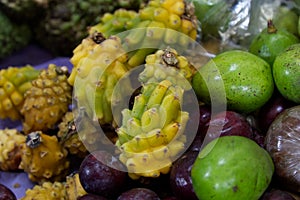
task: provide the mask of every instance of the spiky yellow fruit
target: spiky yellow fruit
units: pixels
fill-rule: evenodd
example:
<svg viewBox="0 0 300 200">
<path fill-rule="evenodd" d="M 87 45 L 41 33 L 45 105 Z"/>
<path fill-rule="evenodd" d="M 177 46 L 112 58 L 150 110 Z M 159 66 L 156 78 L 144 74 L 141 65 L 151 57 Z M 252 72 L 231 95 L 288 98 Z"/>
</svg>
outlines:
<svg viewBox="0 0 300 200">
<path fill-rule="evenodd" d="M 4 119 L 5 118 L 9 118 L 15 120 L 22 119 L 22 115 L 20 111 L 24 103 L 24 93 L 32 87 L 31 81 L 37 78 L 39 71 L 31 66 L 27 65 L 22 67 L 9 67 L 0 71 L 0 118 Z"/>
<path fill-rule="evenodd" d="M 13 171 L 18 170 L 18 167 L 21 161 L 21 154 L 22 156 L 21 149 L 22 146 L 25 142 L 25 135 L 21 134 L 18 130 L 14 129 L 2 129 L 4 130 L 0 130 L 0 170 L 7 171 Z"/>
<path fill-rule="evenodd" d="M 67 158 L 68 153 L 67 150 L 62 147 L 58 141 L 56 135 L 50 136 L 38 131 L 31 133 L 27 135 L 26 140 L 22 147 L 22 158 L 20 163 L 19 168 L 24 170 L 28 175 L 29 179 L 35 182 L 42 183 L 48 181 L 60 181 L 64 179 L 68 171 L 69 167 L 69 162 Z"/>
<path fill-rule="evenodd" d="M 76 67 L 73 69 L 69 79 L 68 78 L 69 83 L 74 83 L 74 89 L 73 93 L 79 108 L 84 108 L 90 118 L 99 121 L 101 125 L 113 123 L 113 119 L 111 106 L 121 100 L 120 89 L 118 92 L 115 88 L 116 83 L 125 75 L 128 70 L 126 63 L 127 55 L 121 46 L 120 38 L 112 36 L 95 45 L 93 49 L 87 53 L 85 57 L 81 58 Z M 118 94 L 119 99 L 112 99 L 112 93 Z M 126 85 L 122 85 L 122 87 L 126 87 Z"/>
<path fill-rule="evenodd" d="M 53 182 L 55 183 L 49 182 L 44 182 L 44 183 L 40 185 L 36 185 L 31 189 L 27 189 L 25 193 L 25 196 L 20 199 L 21 200 L 70 200 L 67 198 L 66 191 L 64 185 L 64 183 L 58 182 Z"/>
<path fill-rule="evenodd" d="M 67 149 L 70 154 L 75 155 L 82 158 L 86 156 L 89 153 L 79 136 L 77 131 L 74 116 L 76 114 L 70 111 L 65 114 L 62 120 L 62 122 L 60 122 L 58 126 L 59 130 L 57 134 L 58 137 L 63 147 Z"/>
<path fill-rule="evenodd" d="M 117 129 L 117 132 L 119 137 L 116 144 L 121 150 L 120 159 L 127 167 L 129 174 L 132 178 L 138 178 L 139 176 L 152 177 L 158 177 L 162 173 L 168 173 L 172 164 L 172 160 L 183 151 L 186 139 L 183 133 L 184 130 L 189 117 L 188 113 L 181 110 L 182 96 L 184 90 L 181 88 L 172 84 L 169 80 L 165 80 L 158 83 L 149 83 L 144 85 L 141 94 L 135 97 L 135 98 L 132 110 L 126 109 L 122 110 L 122 126 Z"/>
<path fill-rule="evenodd" d="M 72 92 L 72 87 L 68 84 L 67 79 L 68 78 L 67 74 L 68 72 L 66 67 L 62 67 L 51 64 L 47 68 L 41 71 L 39 75 L 36 79 L 32 81 L 32 87 L 26 91 L 24 104 L 21 110 L 21 114 L 24 116 L 23 129 L 26 134 L 27 134 L 33 131 L 46 131 L 53 128 L 61 119 L 64 114 L 68 111 L 68 107 L 71 102 Z"/>
<path fill-rule="evenodd" d="M 169 80 L 175 85 L 179 86 L 186 90 L 191 89 L 191 80 L 195 72 L 195 67 L 191 64 L 187 58 L 183 56 L 178 54 L 176 50 L 172 48 L 167 48 L 165 49 L 156 51 L 155 53 L 147 56 L 146 59 L 145 69 L 139 74 L 139 79 L 141 83 L 145 84 L 153 82 L 159 82 L 165 80 Z"/>
<path fill-rule="evenodd" d="M 74 173 L 76 174 L 68 175 L 66 178 L 65 189 L 67 194 L 68 200 L 77 199 L 77 198 L 86 194 L 88 193 L 84 190 L 84 189 L 80 182 L 79 175 L 78 173 Z"/>
</svg>

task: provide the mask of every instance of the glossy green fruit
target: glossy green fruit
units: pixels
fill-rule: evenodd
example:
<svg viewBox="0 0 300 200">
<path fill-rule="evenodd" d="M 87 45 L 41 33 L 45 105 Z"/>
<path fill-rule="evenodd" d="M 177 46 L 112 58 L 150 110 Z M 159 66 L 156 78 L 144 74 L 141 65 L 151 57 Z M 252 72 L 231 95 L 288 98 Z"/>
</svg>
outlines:
<svg viewBox="0 0 300 200">
<path fill-rule="evenodd" d="M 225 136 L 216 139 L 207 144 L 200 152 L 196 160 L 193 165 L 191 172 L 192 184 L 197 197 L 202 200 L 258 200 L 270 183 L 274 172 L 274 165 L 269 153 L 254 142 L 254 141 L 248 138 L 240 136 Z"/>
<path fill-rule="evenodd" d="M 249 113 L 259 108 L 267 102 L 273 93 L 274 87 L 273 79 L 270 65 L 265 61 L 259 57 L 248 52 L 239 50 L 229 50 L 218 55 L 200 68 L 193 78 L 192 83 L 193 88 L 199 100 L 211 105 L 213 101 L 219 103 L 223 91 L 225 90 L 227 108 L 236 111 L 243 113 Z M 221 86 L 219 81 L 223 81 Z M 211 94 L 216 94 L 211 97 Z"/>
<path fill-rule="evenodd" d="M 249 52 L 250 52 L 262 58 L 268 62 L 271 66 L 273 64 L 275 57 L 287 47 L 291 45 L 299 42 L 299 39 L 293 34 L 283 29 L 277 29 L 273 23 L 271 19 L 270 21 L 269 19 L 267 28 L 261 31 L 252 41 L 249 47 Z"/>
<path fill-rule="evenodd" d="M 287 99 L 297 103 L 300 103 L 300 43 L 292 45 L 291 46 L 287 48 L 279 55 L 276 58 L 273 65 L 273 75 L 275 84 L 281 94 Z"/>
</svg>

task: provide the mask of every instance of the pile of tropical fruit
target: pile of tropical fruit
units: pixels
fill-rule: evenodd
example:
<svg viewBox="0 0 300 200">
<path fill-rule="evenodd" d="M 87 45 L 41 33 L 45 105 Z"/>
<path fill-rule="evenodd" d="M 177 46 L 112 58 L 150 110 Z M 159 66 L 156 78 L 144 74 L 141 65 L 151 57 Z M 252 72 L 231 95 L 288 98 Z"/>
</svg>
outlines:
<svg viewBox="0 0 300 200">
<path fill-rule="evenodd" d="M 29 64 L 25 66 L 10 66 L 0 71 L 0 118 L 4 120 L 19 121 L 22 129 L 6 128 L 0 131 L 0 171 L 28 173 L 28 179 L 37 184 L 32 188 L 28 188 L 21 200 L 53 200 L 116 199 L 120 200 L 137 199 L 202 199 L 254 200 L 263 199 L 297 199 L 300 192 L 300 145 L 300 33 L 298 25 L 300 13 L 297 9 L 296 0 L 293 8 L 283 4 L 278 7 L 277 15 L 265 21 L 265 27 L 251 38 L 248 46 L 223 50 L 220 41 L 213 54 L 208 46 L 211 39 L 222 41 L 222 31 L 232 8 L 221 0 L 210 5 L 209 1 L 165 0 L 134 1 L 122 0 L 57 1 L 53 0 L 37 1 L 33 0 L 11 1 L 0 0 L 0 15 L 6 23 L 10 23 L 13 31 L 6 34 L 7 42 L 0 37 L 0 42 L 3 46 L 0 56 L 5 57 L 28 43 L 30 34 L 46 48 L 56 55 L 70 55 L 71 68 L 50 63 L 43 69 L 38 69 Z M 16 199 L 15 195 L 3 185 L 0 189 L 0 197 Z M 212 12 L 222 9 L 222 19 L 210 18 Z M 40 18 L 37 23 L 32 22 L 34 18 Z"/>
</svg>

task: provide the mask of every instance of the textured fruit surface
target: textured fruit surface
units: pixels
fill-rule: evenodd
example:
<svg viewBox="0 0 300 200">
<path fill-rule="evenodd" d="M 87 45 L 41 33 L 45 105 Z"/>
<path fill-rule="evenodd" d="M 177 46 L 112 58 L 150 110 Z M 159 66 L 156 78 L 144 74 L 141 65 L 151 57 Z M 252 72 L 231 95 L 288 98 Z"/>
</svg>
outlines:
<svg viewBox="0 0 300 200">
<path fill-rule="evenodd" d="M 57 134 L 58 137 L 60 142 L 64 148 L 68 150 L 69 153 L 77 156 L 82 158 L 88 154 L 88 152 L 82 141 L 82 140 L 79 136 L 77 131 L 74 117 L 75 113 L 75 111 L 68 111 L 63 117 L 61 122 L 59 123 L 58 128 L 59 130 Z"/>
<path fill-rule="evenodd" d="M 79 175 L 79 174 L 77 171 L 76 173 L 66 176 L 66 178 L 65 185 L 64 183 L 67 199 L 71 200 L 72 199 L 76 199 L 83 195 L 87 194 L 87 193 L 82 186 L 80 182 Z"/>
<path fill-rule="evenodd" d="M 139 75 L 139 81 L 143 84 L 154 82 L 159 82 L 164 80 L 168 80 L 174 84 L 181 87 L 186 90 L 191 89 L 191 85 L 190 83 L 195 70 L 193 66 L 189 62 L 187 58 L 178 54 L 176 50 L 171 48 L 167 48 L 162 50 L 158 50 L 153 54 L 147 55 L 145 62 L 145 68 Z"/>
<path fill-rule="evenodd" d="M 68 171 L 69 167 L 69 162 L 67 159 L 67 150 L 62 148 L 58 141 L 57 137 L 55 135 L 51 136 L 45 134 L 39 131 L 35 132 L 32 132 L 26 136 L 26 143 L 23 143 L 22 150 L 22 157 L 21 162 L 19 168 L 24 170 L 28 175 L 29 179 L 34 182 L 41 183 L 48 181 L 60 181 L 64 179 Z"/>
<path fill-rule="evenodd" d="M 40 70 L 34 69 L 31 65 L 27 65 L 22 67 L 9 67 L 0 71 L 0 118 L 9 118 L 13 120 L 20 119 L 23 117 L 20 111 L 24 103 L 24 95 L 26 91 L 32 87 L 31 81 L 37 78 Z"/>
<path fill-rule="evenodd" d="M 210 199 L 218 200 L 225 199 L 238 200 L 242 199 L 257 200 L 267 188 L 271 181 L 274 170 L 273 162 L 268 152 L 259 146 L 253 141 L 247 138 L 240 136 L 226 136 L 214 140 L 205 146 L 199 154 L 192 168 L 191 174 L 194 190 L 199 199 L 207 200 Z"/>
<path fill-rule="evenodd" d="M 199 73 L 196 73 L 192 81 L 192 85 L 200 101 L 203 101 L 209 105 L 213 101 L 218 102 L 221 94 L 224 92 L 222 86 L 225 88 L 226 102 L 219 102 L 220 103 L 227 103 L 227 108 L 242 113 L 249 113 L 259 108 L 267 102 L 272 95 L 274 88 L 273 78 L 270 65 L 265 61 L 259 57 L 248 52 L 239 50 L 229 50 L 218 55 L 202 67 L 199 69 Z"/>
<path fill-rule="evenodd" d="M 300 52 L 300 44 L 294 44 L 285 49 L 281 54 L 276 57 L 273 66 L 273 75 L 275 84 L 281 94 L 287 99 L 296 103 L 300 103 L 300 64 L 299 60 Z"/>
<path fill-rule="evenodd" d="M 73 93 L 78 103 L 78 107 L 84 107 L 89 117 L 94 120 L 95 119 L 99 121 L 101 125 L 106 124 L 111 124 L 114 120 L 112 114 L 111 106 L 118 103 L 121 99 L 127 95 L 121 92 L 126 90 L 126 87 L 130 87 L 130 85 L 122 84 L 122 91 L 119 88 L 119 90 L 115 87 L 120 78 L 124 76 L 128 69 L 126 62 L 127 55 L 121 46 L 120 38 L 113 36 L 106 39 L 97 34 L 93 36 L 94 48 L 90 51 L 84 51 L 87 53 L 80 58 L 77 66 L 75 64 L 68 81 L 70 84 L 74 83 L 74 88 Z M 116 95 L 112 98 L 113 91 Z"/>
<path fill-rule="evenodd" d="M 117 130 L 118 138 L 116 145 L 121 149 L 120 159 L 127 167 L 130 176 L 134 179 L 140 176 L 149 177 L 158 177 L 160 173 L 165 174 L 169 172 L 173 159 L 183 151 L 186 137 L 183 133 L 187 122 L 189 118 L 188 112 L 182 111 L 181 107 L 183 92 L 183 88 L 173 85 L 169 80 L 164 80 L 157 83 L 149 83 L 143 86 L 142 93 L 135 97 L 134 103 L 132 109 L 126 109 L 122 110 L 122 124 Z"/>
<path fill-rule="evenodd" d="M 275 167 L 275 174 L 278 176 L 281 183 L 284 183 L 284 187 L 292 191 L 299 192 L 300 190 L 300 179 L 299 172 L 300 166 L 299 157 L 300 147 L 299 143 L 300 129 L 300 105 L 286 109 L 278 115 L 272 123 L 269 128 L 265 139 L 266 149 L 270 154 L 274 161 Z"/>
<path fill-rule="evenodd" d="M 185 49 L 190 42 L 196 40 L 197 30 L 197 25 L 193 7 L 190 3 L 183 0 L 175 0 L 177 1 L 165 0 L 161 1 L 157 0 L 150 0 L 144 7 L 140 8 L 137 14 L 120 10 L 112 14 L 104 15 L 100 23 L 91 27 L 89 33 L 100 32 L 107 37 L 112 36 L 109 34 L 117 34 L 122 40 L 122 44 L 126 51 L 132 51 L 129 56 L 128 63 L 132 68 L 143 64 L 147 55 L 154 52 L 157 48 L 165 48 L 168 46 L 176 46 Z M 126 18 L 119 17 L 124 15 Z M 122 32 L 127 29 L 129 31 Z"/>
<path fill-rule="evenodd" d="M 24 132 L 28 134 L 33 131 L 46 131 L 53 128 L 67 111 L 68 111 L 68 107 L 71 102 L 72 91 L 72 87 L 68 84 L 67 79 L 67 68 L 54 65 L 55 64 L 49 64 L 48 68 L 42 70 L 39 75 L 36 79 L 32 81 L 32 87 L 26 91 L 24 104 L 21 110 L 21 114 L 24 116 L 23 127 Z"/>
<path fill-rule="evenodd" d="M 249 47 L 249 52 L 250 52 L 264 59 L 265 60 L 272 66 L 276 56 L 280 53 L 286 48 L 291 45 L 299 42 L 299 39 L 293 34 L 285 30 L 283 30 L 276 28 L 276 24 L 273 24 L 273 20 L 269 20 L 268 23 L 267 28 L 266 28 L 259 33 L 252 41 Z"/>
<path fill-rule="evenodd" d="M 109 0 L 88 0 L 84 1 L 78 0 L 71 1 L 65 0 L 51 0 L 47 8 L 44 12 L 44 16 L 34 27 L 37 41 L 45 48 L 51 51 L 53 54 L 63 56 L 72 56 L 72 50 L 78 45 L 82 39 L 88 36 L 88 27 L 92 26 L 99 23 L 100 19 L 105 13 L 109 13 L 121 7 L 125 9 L 133 10 L 137 10 L 143 1 L 141 0 L 131 0 L 127 1 L 121 0 L 117 0 L 113 1 Z"/>
<path fill-rule="evenodd" d="M 25 144 L 25 136 L 15 129 L 3 129 L 5 130 L 0 130 L 0 169 L 3 171 L 11 171 L 18 170 L 18 167 L 21 161 L 21 148 L 23 144 L 24 142 Z"/>
<path fill-rule="evenodd" d="M 67 199 L 64 183 L 58 182 L 44 182 L 44 183 L 40 185 L 36 185 L 31 189 L 26 190 L 26 192 L 25 196 L 20 199 L 22 200 L 31 200 L 35 199 L 40 200 L 44 199 L 45 200 L 62 200 Z"/>
</svg>

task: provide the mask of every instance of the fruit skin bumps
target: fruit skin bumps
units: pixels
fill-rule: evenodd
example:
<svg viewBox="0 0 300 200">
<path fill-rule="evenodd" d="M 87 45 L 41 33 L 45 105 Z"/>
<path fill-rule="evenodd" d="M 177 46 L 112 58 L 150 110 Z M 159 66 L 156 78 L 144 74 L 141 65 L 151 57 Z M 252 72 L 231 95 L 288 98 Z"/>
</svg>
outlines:
<svg viewBox="0 0 300 200">
<path fill-rule="evenodd" d="M 56 124 L 68 110 L 68 107 L 71 102 L 72 91 L 72 87 L 68 84 L 67 79 L 67 68 L 54 65 L 55 64 L 50 64 L 47 69 L 42 70 L 39 75 L 36 79 L 32 81 L 32 87 L 26 91 L 24 104 L 21 110 L 21 114 L 24 116 L 23 127 L 23 131 L 27 134 L 33 131 L 46 131 L 53 128 Z"/>
<path fill-rule="evenodd" d="M 44 16 L 34 27 L 37 41 L 45 48 L 49 50 L 56 55 L 70 56 L 73 50 L 80 42 L 84 38 L 88 35 L 88 27 L 97 23 L 104 13 L 111 12 L 121 7 L 131 10 L 137 10 L 143 1 L 141 0 L 93 0 L 87 0 L 83 1 L 79 0 L 75 0 L 71 1 L 67 0 L 51 0 L 48 5 L 47 9 L 45 9 Z"/>
<path fill-rule="evenodd" d="M 119 136 L 116 145 L 121 149 L 120 159 L 126 166 L 129 172 L 131 178 L 136 179 L 141 176 L 148 177 L 158 177 L 161 173 L 165 174 L 169 172 L 172 165 L 172 160 L 185 149 L 186 136 L 183 134 L 189 117 L 189 112 L 182 111 L 183 99 L 183 94 L 185 90 L 191 90 L 190 79 L 193 69 L 191 65 L 187 62 L 185 58 L 177 54 L 174 49 L 169 48 L 164 50 L 159 50 L 154 54 L 148 55 L 146 59 L 146 66 L 144 71 L 140 75 L 141 80 L 143 80 L 141 93 L 135 97 L 132 109 L 124 109 L 122 112 L 122 120 L 121 125 L 116 131 Z M 159 75 L 171 71 L 171 73 L 166 75 L 171 78 L 161 79 L 157 76 L 152 76 L 149 72 L 155 71 Z M 183 82 L 184 78 L 187 82 Z"/>
<path fill-rule="evenodd" d="M 25 142 L 26 137 L 17 130 L 15 129 L 2 129 L 4 130 L 0 130 L 0 170 L 5 171 L 14 171 L 18 170 L 18 167 L 21 161 L 21 150 L 22 146 Z"/>
<path fill-rule="evenodd" d="M 83 56 L 79 58 L 75 54 L 70 60 L 79 64 L 75 65 L 68 80 L 68 82 L 74 87 L 73 93 L 79 108 L 84 107 L 86 112 L 90 118 L 97 121 L 98 120 L 101 125 L 113 123 L 113 120 L 111 108 L 112 104 L 117 103 L 122 99 L 122 95 L 119 95 L 119 99 L 112 99 L 112 93 L 115 92 L 121 94 L 121 91 L 116 92 L 115 86 L 121 77 L 123 77 L 128 70 L 127 62 L 127 55 L 121 46 L 120 38 L 113 36 L 106 39 L 101 34 L 95 33 L 93 36 L 83 40 L 82 45 L 77 47 L 74 51 L 76 51 L 82 47 L 84 51 L 80 51 Z M 94 45 L 89 51 L 84 47 L 90 47 L 89 44 Z M 122 86 L 126 88 L 126 85 Z"/>
<path fill-rule="evenodd" d="M 69 162 L 67 159 L 68 151 L 60 145 L 56 136 L 55 135 L 51 136 L 47 135 L 40 131 L 38 131 L 29 133 L 26 138 L 26 143 L 23 143 L 22 148 L 22 153 L 21 162 L 19 168 L 23 170 L 27 173 L 30 180 L 36 182 L 40 184 L 49 181 L 59 181 L 63 180 L 66 176 L 68 172 L 69 166 Z"/>
<path fill-rule="evenodd" d="M 26 91 L 32 87 L 31 81 L 37 78 L 38 74 L 39 74 L 39 70 L 35 69 L 29 65 L 19 67 L 9 67 L 0 71 L 0 118 L 4 119 L 5 118 L 9 118 L 13 120 L 17 120 L 22 118 L 21 109 L 23 105 L 25 100 L 24 96 Z"/>
<path fill-rule="evenodd" d="M 49 182 L 44 182 L 44 183 L 40 185 L 36 185 L 31 189 L 26 190 L 26 195 L 19 200 L 30 200 L 34 199 L 43 200 L 41 199 L 50 200 L 68 200 L 65 188 L 64 183 L 58 182 L 53 182 L 47 181 Z"/>
<path fill-rule="evenodd" d="M 151 0 L 142 8 L 138 12 L 136 16 L 132 13 L 117 10 L 114 14 L 108 14 L 104 15 L 101 22 L 90 28 L 89 33 L 100 32 L 107 37 L 111 34 L 117 34 L 122 39 L 122 43 L 126 51 L 134 51 L 129 54 L 128 62 L 129 66 L 132 68 L 144 63 L 145 57 L 151 53 L 155 52 L 157 48 L 164 48 L 169 45 L 174 46 L 178 46 L 183 49 L 192 41 L 196 39 L 197 29 L 196 17 L 194 14 L 194 8 L 191 3 L 189 3 L 183 0 Z M 132 20 L 125 21 L 119 16 L 124 16 L 123 15 Z M 123 29 L 119 28 L 124 25 Z M 123 32 L 123 31 L 128 30 L 130 31 Z"/>
</svg>

